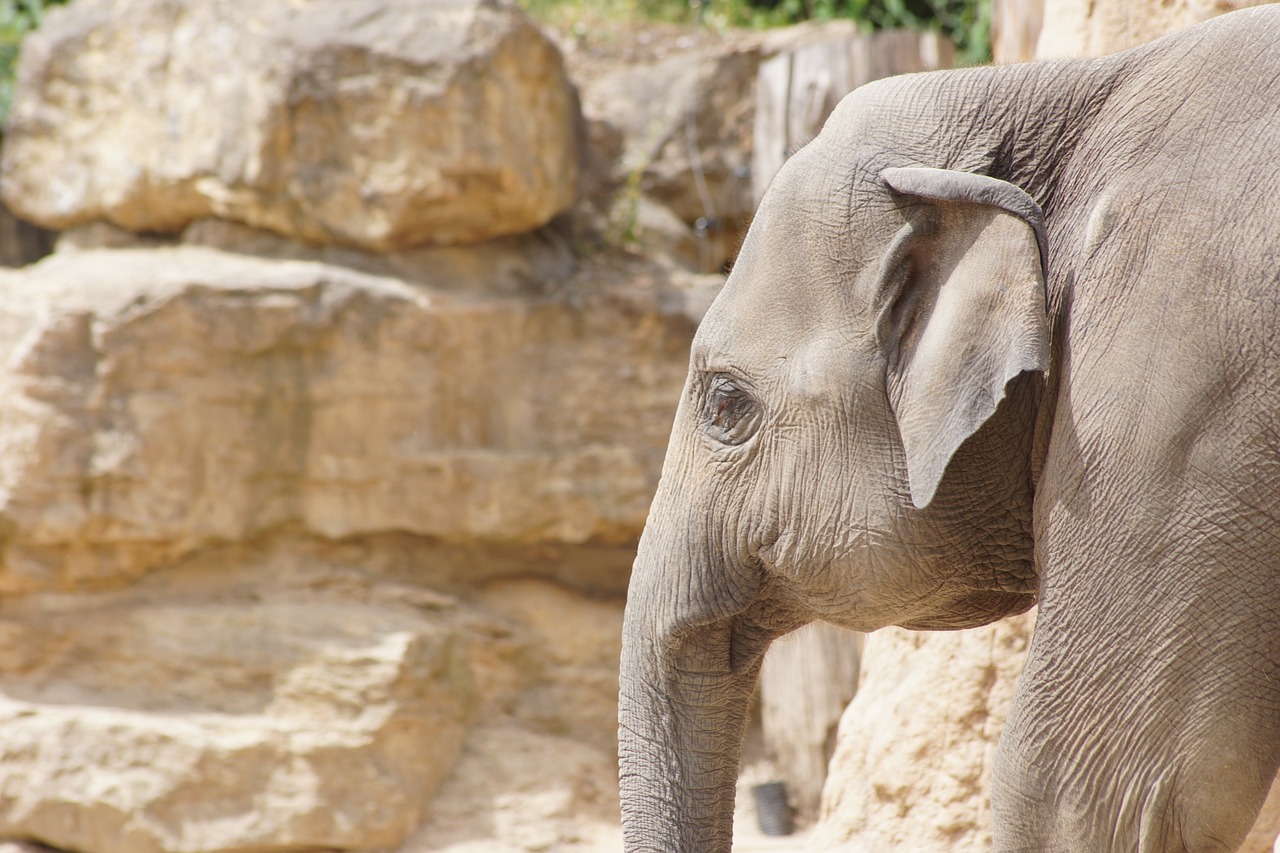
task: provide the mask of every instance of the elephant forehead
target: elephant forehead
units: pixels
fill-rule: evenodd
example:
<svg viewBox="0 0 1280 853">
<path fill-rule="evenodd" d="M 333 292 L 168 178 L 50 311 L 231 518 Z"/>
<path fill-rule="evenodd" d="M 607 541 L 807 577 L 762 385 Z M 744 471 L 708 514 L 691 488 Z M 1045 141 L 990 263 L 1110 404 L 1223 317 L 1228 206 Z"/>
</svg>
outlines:
<svg viewBox="0 0 1280 853">
<path fill-rule="evenodd" d="M 802 375 L 816 378 L 832 341 L 848 340 L 861 315 L 853 301 L 857 263 L 847 221 L 849 180 L 814 160 L 816 145 L 797 154 L 775 178 L 759 207 L 731 275 L 703 321 L 693 347 L 710 370 L 725 367 L 756 375 L 777 373 L 787 363 L 799 358 L 806 366 Z M 802 383 L 807 387 L 817 380 L 811 378 Z"/>
<path fill-rule="evenodd" d="M 729 283 L 714 302 L 699 328 L 693 350 L 709 363 L 724 362 L 724 366 L 750 372 L 766 369 L 790 355 L 817 336 L 826 333 L 825 322 L 833 313 L 820 305 L 824 300 L 821 288 L 789 286 L 766 286 L 777 282 L 757 282 L 740 278 Z"/>
<path fill-rule="evenodd" d="M 789 399 L 796 403 L 823 406 L 850 399 L 855 389 L 867 381 L 867 366 L 855 341 L 839 330 L 831 330 L 810 340 L 795 348 L 790 356 L 780 361 L 780 376 Z"/>
</svg>

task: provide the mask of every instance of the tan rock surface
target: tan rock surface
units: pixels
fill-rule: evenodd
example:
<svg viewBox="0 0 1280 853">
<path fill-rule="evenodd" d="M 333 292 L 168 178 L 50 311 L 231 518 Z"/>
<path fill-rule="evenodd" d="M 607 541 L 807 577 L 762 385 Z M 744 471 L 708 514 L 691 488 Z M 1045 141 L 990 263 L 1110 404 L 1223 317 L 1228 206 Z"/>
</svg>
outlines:
<svg viewBox="0 0 1280 853">
<path fill-rule="evenodd" d="M 396 531 L 454 542 L 543 543 L 630 542 L 642 526 L 661 461 L 673 401 L 682 385 L 691 323 L 683 315 L 685 293 L 645 274 L 627 285 L 584 281 L 579 296 L 493 297 L 444 293 L 317 263 L 262 260 L 191 247 L 148 251 L 90 251 L 55 255 L 39 265 L 0 277 L 0 515 L 5 531 L 0 588 L 6 592 L 79 588 L 128 580 L 208 545 L 247 540 L 292 526 L 330 539 Z"/>
<path fill-rule="evenodd" d="M 408 607 L 243 582 L 229 589 L 233 567 L 225 566 L 223 578 L 181 579 L 103 595 L 48 596 L 6 601 L 0 611 L 0 683 L 0 836 L 30 837 L 61 848 L 107 853 L 378 846 L 396 843 L 416 824 L 429 797 L 454 767 L 475 698 L 465 642 L 450 618 L 428 618 Z"/>
<path fill-rule="evenodd" d="M 397 549 L 379 541 L 333 543 L 282 536 L 252 546 L 207 551 L 119 591 L 8 597 L 0 607 L 0 834 L 91 853 L 212 853 L 219 850 L 398 849 L 406 853 L 442 850 L 583 850 L 618 839 L 614 720 L 622 603 L 616 598 L 595 599 L 546 581 L 527 578 L 463 584 L 436 570 L 425 545 Z"/>
<path fill-rule="evenodd" d="M 889 628 L 869 635 L 862 658 L 863 672 L 858 692 L 842 718 L 823 798 L 822 816 L 815 838 L 815 848 L 859 851 L 923 850 L 953 853 L 987 851 L 991 847 L 988 784 L 992 756 L 1030 640 L 1033 618 L 1025 614 L 975 630 L 928 633 Z"/>
<path fill-rule="evenodd" d="M 669 207 L 687 224 L 706 217 L 740 222 L 753 210 L 750 175 L 753 96 L 761 52 L 756 42 L 720 47 L 708 53 L 681 53 L 636 66 L 616 69 L 584 83 L 583 108 L 590 124 L 609 127 L 622 138 L 622 153 L 614 165 L 613 180 L 620 185 L 634 180 L 640 190 Z M 598 139 L 607 135 L 605 130 L 595 126 L 592 136 Z"/>
<path fill-rule="evenodd" d="M 1265 0 L 1119 0 L 1101 3 L 1097 0 L 1045 0 L 1042 23 L 1036 48 L 1036 58 L 1044 59 L 1101 56 L 1130 48 L 1226 12 L 1274 1 Z"/>
<path fill-rule="evenodd" d="M 175 232 L 203 216 L 239 221 L 310 242 L 351 244 L 374 250 L 472 242 L 532 230 L 568 207 L 576 194 L 580 115 L 558 51 L 517 6 L 504 0 L 310 0 L 300 4 L 248 0 L 79 0 L 72 8 L 51 10 L 43 26 L 23 44 L 17 91 L 6 137 L 0 183 L 5 203 L 31 221 L 59 230 L 101 219 L 135 232 Z"/>
</svg>

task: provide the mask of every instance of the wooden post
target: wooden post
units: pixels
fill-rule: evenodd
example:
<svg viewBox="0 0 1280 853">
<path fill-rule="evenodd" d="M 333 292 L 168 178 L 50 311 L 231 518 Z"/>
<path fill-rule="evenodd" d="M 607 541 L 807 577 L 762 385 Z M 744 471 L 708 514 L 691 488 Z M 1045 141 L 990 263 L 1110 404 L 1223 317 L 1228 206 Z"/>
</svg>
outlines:
<svg viewBox="0 0 1280 853">
<path fill-rule="evenodd" d="M 1044 0 L 995 0 L 992 4 L 991 41 L 994 62 L 1003 64 L 1029 61 L 1035 58 L 1037 45 L 1044 18 Z"/>
<path fill-rule="evenodd" d="M 797 812 L 808 819 L 816 816 L 840 716 L 856 692 L 863 635 L 822 623 L 815 623 L 775 642 L 764 661 L 761 678 L 761 713 L 766 752 L 787 784 L 789 799 Z"/>
<path fill-rule="evenodd" d="M 901 30 L 889 30 L 870 34 L 844 33 L 830 38 L 813 40 L 784 51 L 762 63 L 757 77 L 757 100 L 753 136 L 752 180 L 756 203 L 788 155 L 814 137 L 841 98 L 857 86 L 895 74 L 951 67 L 954 61 L 954 47 L 941 35 Z"/>
</svg>

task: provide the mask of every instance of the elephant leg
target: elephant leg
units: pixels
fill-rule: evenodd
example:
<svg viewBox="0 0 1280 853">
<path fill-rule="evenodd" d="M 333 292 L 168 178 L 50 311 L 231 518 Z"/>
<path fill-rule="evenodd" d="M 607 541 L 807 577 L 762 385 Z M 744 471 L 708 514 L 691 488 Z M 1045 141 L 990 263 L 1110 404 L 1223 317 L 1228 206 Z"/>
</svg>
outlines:
<svg viewBox="0 0 1280 853">
<path fill-rule="evenodd" d="M 997 850 L 1234 852 L 1250 828 L 1280 764 L 1280 545 L 1270 503 L 1240 501 L 1241 488 L 1162 490 L 1159 499 L 1102 487 L 1106 475 L 1076 480 L 1046 472 L 1046 480 L 1065 486 L 1045 496 L 1037 545 L 1042 575 L 1041 603 L 1031 650 L 998 751 L 993 776 L 993 820 Z"/>
</svg>

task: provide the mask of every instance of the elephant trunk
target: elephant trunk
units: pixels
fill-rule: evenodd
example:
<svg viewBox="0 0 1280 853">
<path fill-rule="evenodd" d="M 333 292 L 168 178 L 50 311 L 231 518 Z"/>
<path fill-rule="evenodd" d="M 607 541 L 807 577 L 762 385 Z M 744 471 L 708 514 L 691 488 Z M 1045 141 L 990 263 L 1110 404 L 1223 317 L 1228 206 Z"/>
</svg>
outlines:
<svg viewBox="0 0 1280 853">
<path fill-rule="evenodd" d="M 762 651 L 736 663 L 733 619 L 698 628 L 681 635 L 646 630 L 634 601 L 630 603 L 624 631 L 619 712 L 620 787 L 626 853 L 649 851 L 668 853 L 730 853 L 737 772 L 750 696 L 758 675 Z"/>
<path fill-rule="evenodd" d="M 763 571 L 736 563 L 725 546 L 726 531 L 739 529 L 730 519 L 714 517 L 695 523 L 688 483 L 696 480 L 679 462 L 690 457 L 674 440 L 633 567 L 624 619 L 619 702 L 620 793 L 626 853 L 730 853 L 738 766 L 752 693 L 768 643 L 785 631 L 765 627 L 754 605 L 763 588 Z"/>
</svg>

